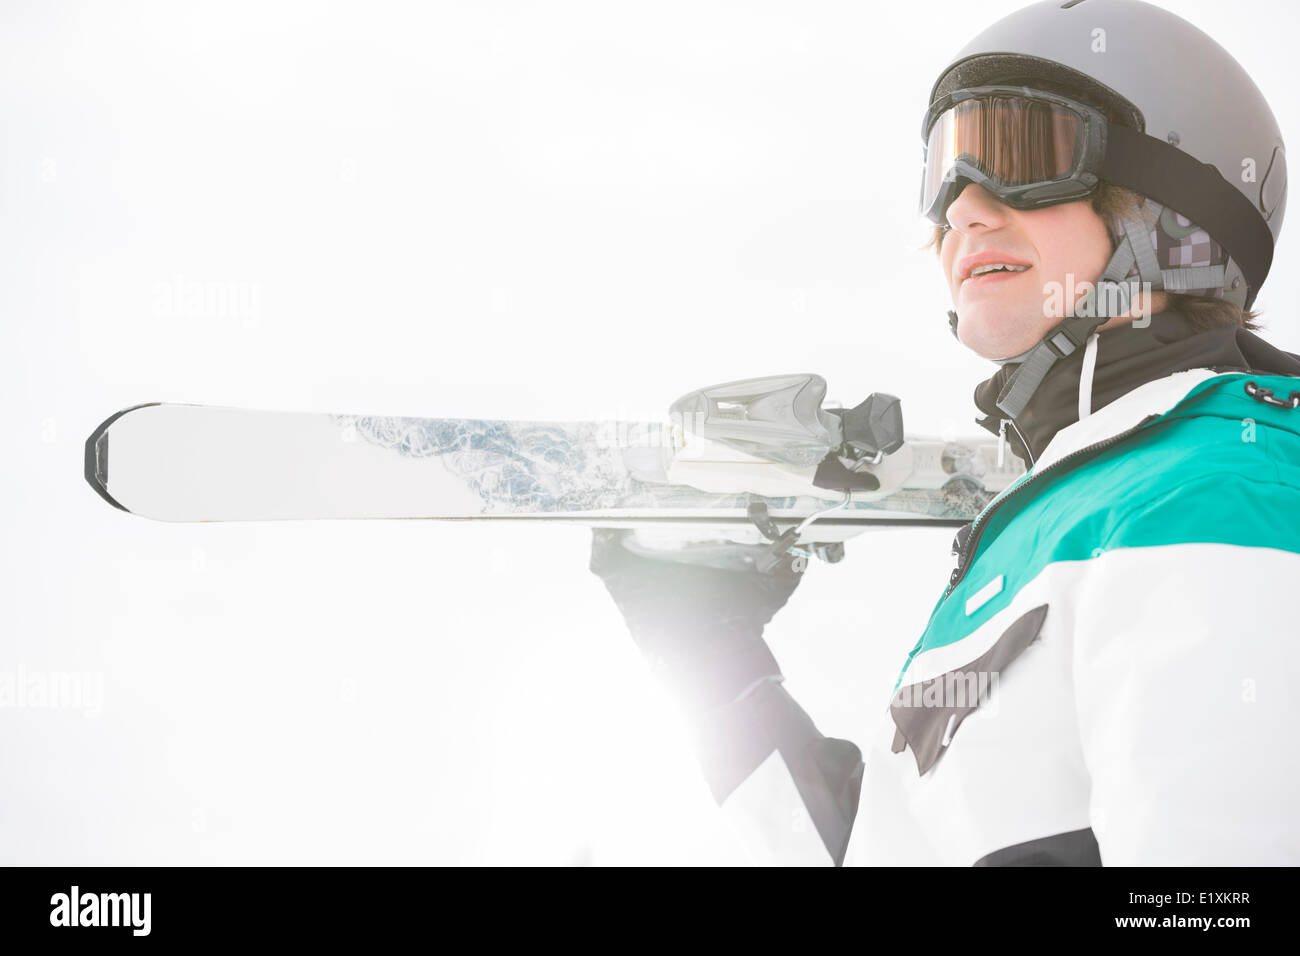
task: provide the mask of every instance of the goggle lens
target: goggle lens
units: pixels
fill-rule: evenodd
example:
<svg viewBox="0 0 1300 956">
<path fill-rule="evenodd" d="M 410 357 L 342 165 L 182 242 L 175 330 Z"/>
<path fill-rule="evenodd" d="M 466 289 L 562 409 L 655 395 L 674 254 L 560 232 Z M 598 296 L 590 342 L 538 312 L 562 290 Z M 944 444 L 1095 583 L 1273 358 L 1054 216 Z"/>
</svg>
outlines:
<svg viewBox="0 0 1300 956">
<path fill-rule="evenodd" d="M 928 135 L 921 212 L 928 213 L 959 158 L 988 179 L 987 185 L 996 192 L 999 188 L 1013 189 L 1070 179 L 1079 164 L 1081 148 L 1086 132 L 1083 116 L 1055 103 L 1008 95 L 994 95 L 961 101 L 938 116 Z"/>
</svg>

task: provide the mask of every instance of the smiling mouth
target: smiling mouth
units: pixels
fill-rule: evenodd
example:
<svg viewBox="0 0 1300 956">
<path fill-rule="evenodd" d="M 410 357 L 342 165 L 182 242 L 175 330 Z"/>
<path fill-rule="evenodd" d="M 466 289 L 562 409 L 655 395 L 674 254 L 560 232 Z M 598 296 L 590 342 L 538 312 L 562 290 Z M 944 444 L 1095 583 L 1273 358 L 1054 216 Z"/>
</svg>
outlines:
<svg viewBox="0 0 1300 956">
<path fill-rule="evenodd" d="M 961 285 L 963 289 L 969 284 L 978 285 L 991 284 L 1001 280 L 1006 280 L 1021 275 L 1031 270 L 1033 266 L 1018 270 L 997 270 L 967 277 L 962 280 Z"/>
</svg>

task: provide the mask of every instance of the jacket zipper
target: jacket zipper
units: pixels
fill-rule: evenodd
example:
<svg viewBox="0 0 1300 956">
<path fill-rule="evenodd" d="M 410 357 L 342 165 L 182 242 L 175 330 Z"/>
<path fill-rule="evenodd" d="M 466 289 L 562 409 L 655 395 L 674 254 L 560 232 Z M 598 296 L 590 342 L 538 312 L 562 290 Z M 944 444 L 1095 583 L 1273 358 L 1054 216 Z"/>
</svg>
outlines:
<svg viewBox="0 0 1300 956">
<path fill-rule="evenodd" d="M 1083 456 L 1101 451 L 1127 438 L 1161 416 L 1157 414 L 1151 414 L 1127 430 L 1073 452 L 1067 455 L 1041 472 L 1033 474 L 1009 493 L 996 501 L 979 516 L 974 523 L 960 530 L 954 542 L 954 552 L 958 558 L 958 565 L 953 571 L 943 596 L 944 600 L 960 582 L 968 571 L 981 536 L 992 515 L 1007 501 L 1042 477 Z"/>
</svg>

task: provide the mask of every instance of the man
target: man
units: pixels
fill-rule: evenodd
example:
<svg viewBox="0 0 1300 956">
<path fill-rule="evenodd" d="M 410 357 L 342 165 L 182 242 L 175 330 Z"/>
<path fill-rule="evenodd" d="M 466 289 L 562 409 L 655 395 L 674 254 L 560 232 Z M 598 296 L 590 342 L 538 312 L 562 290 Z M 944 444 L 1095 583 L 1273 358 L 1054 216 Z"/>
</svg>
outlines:
<svg viewBox="0 0 1300 956">
<path fill-rule="evenodd" d="M 753 835 L 753 847 L 784 863 L 1157 865 L 1300 863 L 1300 759 L 1288 738 L 1300 715 L 1300 632 L 1288 585 L 1300 575 L 1300 359 L 1255 337 L 1251 305 L 1267 272 L 1285 208 L 1285 156 L 1273 114 L 1245 71 L 1208 36 L 1172 14 L 1133 0 L 1048 1 L 1009 15 L 976 37 L 936 80 L 922 133 L 927 149 L 920 211 L 936 223 L 939 261 L 954 304 L 949 321 L 958 341 L 1002 367 L 975 391 L 983 427 L 1005 436 L 1031 468 L 956 537 L 958 563 L 866 747 L 822 735 L 788 691 L 761 633 L 800 580 L 789 561 L 768 574 L 713 570 L 633 556 L 617 534 L 597 533 L 592 559 L 641 646 L 678 690 L 698 736 L 700 762 L 719 804 Z"/>
</svg>

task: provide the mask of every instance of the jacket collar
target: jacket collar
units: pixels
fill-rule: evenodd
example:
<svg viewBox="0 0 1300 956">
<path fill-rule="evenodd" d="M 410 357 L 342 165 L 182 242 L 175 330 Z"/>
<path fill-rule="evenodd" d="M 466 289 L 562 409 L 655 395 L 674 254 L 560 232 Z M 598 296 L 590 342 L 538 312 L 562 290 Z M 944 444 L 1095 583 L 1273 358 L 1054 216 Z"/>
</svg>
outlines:
<svg viewBox="0 0 1300 956">
<path fill-rule="evenodd" d="M 1098 411 L 1058 430 L 1036 459 L 1033 469 L 1040 471 L 1074 452 L 1131 428 L 1150 415 L 1161 415 L 1173 408 L 1196 386 L 1220 373 L 1208 367 L 1177 372 L 1137 387 Z"/>
<path fill-rule="evenodd" d="M 998 395 L 1017 365 L 1005 365 L 975 389 L 975 403 L 986 415 L 976 423 L 996 435 L 1004 431 L 1017 457 L 1034 467 L 1062 431 L 1087 422 L 1118 401 L 1149 384 L 1171 379 L 1170 385 L 1143 392 L 1145 398 L 1126 403 L 1126 409 L 1156 403 L 1145 414 L 1165 412 L 1202 379 L 1217 372 L 1239 371 L 1300 376 L 1300 356 L 1275 348 L 1249 330 L 1234 326 L 1198 330 L 1183 313 L 1168 311 L 1151 316 L 1145 328 L 1123 325 L 1089 337 L 1087 344 L 1054 364 L 1023 411 L 1014 419 L 1005 419 L 996 405 Z M 1071 435 L 1101 435 L 1109 421 L 1129 421 L 1126 413 L 1116 412 Z M 1053 448 L 1053 460 L 1059 460 L 1065 447 L 1076 447 L 1071 436 Z M 1197 379 L 1177 378 L 1177 374 L 1188 371 L 1204 373 Z M 1113 429 L 1115 433 L 1133 425 L 1134 421 Z"/>
</svg>

